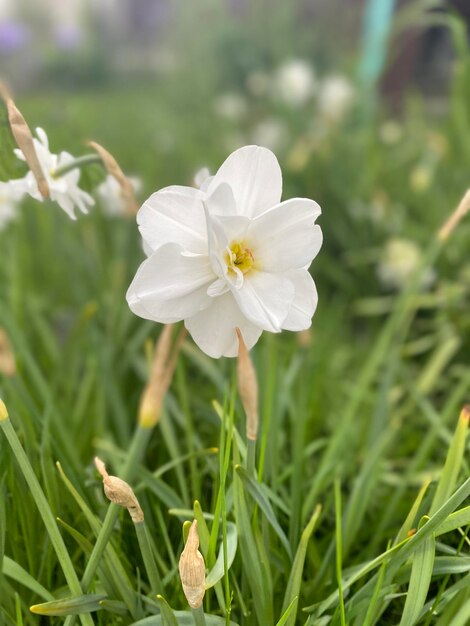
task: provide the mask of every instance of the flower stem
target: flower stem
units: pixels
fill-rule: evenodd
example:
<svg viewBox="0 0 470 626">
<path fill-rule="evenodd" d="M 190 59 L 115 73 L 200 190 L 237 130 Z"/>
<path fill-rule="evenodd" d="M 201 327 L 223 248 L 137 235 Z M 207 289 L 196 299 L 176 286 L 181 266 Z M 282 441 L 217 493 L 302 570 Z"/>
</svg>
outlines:
<svg viewBox="0 0 470 626">
<path fill-rule="evenodd" d="M 158 571 L 148 534 L 148 531 L 144 521 L 134 524 L 140 549 L 151 588 L 151 595 L 161 595 L 163 592 L 163 584 Z"/>
<path fill-rule="evenodd" d="M 71 559 L 57 525 L 56 520 L 51 510 L 44 493 L 9 418 L 1 418 L 0 424 L 30 490 L 39 512 L 42 518 L 71 592 L 74 596 L 78 596 L 82 595 L 82 588 Z M 84 613 L 79 615 L 82 626 L 93 626 L 94 622 L 89 613 Z"/>
<path fill-rule="evenodd" d="M 198 608 L 194 609 L 192 609 L 192 613 L 194 618 L 195 624 L 195 626 L 206 626 L 206 622 L 203 608 L 202 603 Z"/>
<path fill-rule="evenodd" d="M 88 590 L 107 544 L 109 540 L 120 509 L 119 505 L 111 504 L 109 507 L 95 545 L 91 554 L 82 579 L 82 589 Z M 152 431 L 152 429 L 138 426 L 136 430 L 130 447 L 128 456 L 121 475 L 124 481 L 131 481 L 135 473 L 136 469 L 142 458 Z"/>
<path fill-rule="evenodd" d="M 101 159 L 98 155 L 94 154 L 90 154 L 79 157 L 68 163 L 58 168 L 51 173 L 54 178 L 59 178 L 64 175 L 76 168 L 81 168 L 84 166 L 94 164 L 98 164 L 103 163 Z"/>
<path fill-rule="evenodd" d="M 247 439 L 247 448 L 246 467 L 247 471 L 251 477 L 255 476 L 255 471 L 256 449 L 256 440 L 251 439 Z"/>
</svg>

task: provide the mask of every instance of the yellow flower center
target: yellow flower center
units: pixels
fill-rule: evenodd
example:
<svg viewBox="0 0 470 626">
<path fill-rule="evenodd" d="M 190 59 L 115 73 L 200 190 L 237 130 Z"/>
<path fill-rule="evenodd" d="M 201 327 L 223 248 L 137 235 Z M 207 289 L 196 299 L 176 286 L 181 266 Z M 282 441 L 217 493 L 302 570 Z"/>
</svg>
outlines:
<svg viewBox="0 0 470 626">
<path fill-rule="evenodd" d="M 247 247 L 246 242 L 242 241 L 240 242 L 232 242 L 227 250 L 225 254 L 225 260 L 229 272 L 234 273 L 238 270 L 242 272 L 245 275 L 254 267 L 254 259 L 252 251 Z"/>
</svg>

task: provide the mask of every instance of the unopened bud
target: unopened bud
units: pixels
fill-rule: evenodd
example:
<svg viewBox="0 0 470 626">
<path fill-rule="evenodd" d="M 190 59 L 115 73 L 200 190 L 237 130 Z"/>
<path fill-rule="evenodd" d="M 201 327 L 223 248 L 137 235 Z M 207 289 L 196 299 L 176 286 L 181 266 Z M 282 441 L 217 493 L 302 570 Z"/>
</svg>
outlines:
<svg viewBox="0 0 470 626">
<path fill-rule="evenodd" d="M 7 108 L 8 118 L 12 133 L 18 146 L 23 153 L 25 159 L 27 164 L 34 176 L 40 193 L 43 198 L 49 198 L 49 189 L 47 181 L 37 156 L 31 131 L 27 123 L 15 103 L 8 88 L 4 84 L 0 83 L 0 95 L 4 101 Z"/>
<path fill-rule="evenodd" d="M 125 204 L 127 213 L 134 216 L 137 212 L 139 207 L 134 194 L 134 188 L 130 180 L 125 175 L 114 157 L 102 146 L 96 142 L 90 140 L 87 144 L 96 151 L 101 159 L 105 169 L 118 183 L 121 187 L 121 191 Z"/>
<path fill-rule="evenodd" d="M 190 528 L 187 540 L 179 561 L 179 571 L 184 593 L 189 605 L 192 609 L 196 609 L 201 606 L 205 593 L 205 564 L 202 554 L 198 551 L 199 543 L 199 538 L 197 528 L 197 521 L 194 520 Z"/>
<path fill-rule="evenodd" d="M 5 329 L 0 328 L 0 373 L 6 376 L 10 377 L 15 375 L 16 371 L 16 363 L 14 354 L 8 336 L 4 330 Z"/>
<path fill-rule="evenodd" d="M 238 337 L 239 347 L 237 368 L 239 393 L 246 415 L 246 430 L 247 438 L 256 441 L 258 428 L 258 387 L 256 373 L 240 329 L 236 327 L 236 332 Z"/>
<path fill-rule="evenodd" d="M 4 421 L 4 420 L 8 419 L 9 415 L 8 416 L 8 411 L 4 403 L 0 398 L 0 421 Z"/>
<path fill-rule="evenodd" d="M 470 210 L 470 188 L 464 195 L 459 203 L 457 207 L 454 211 L 446 221 L 439 231 L 437 237 L 442 241 L 447 239 L 451 234 L 463 218 Z"/>
<path fill-rule="evenodd" d="M 104 463 L 97 457 L 95 457 L 95 465 L 103 480 L 104 493 L 109 500 L 114 503 L 127 509 L 134 523 L 139 523 L 144 521 L 144 515 L 139 503 L 131 487 L 126 482 L 119 478 L 108 474 Z"/>
<path fill-rule="evenodd" d="M 163 402 L 167 391 L 172 381 L 176 365 L 178 353 L 184 340 L 187 331 L 183 328 L 177 338 L 172 352 L 172 325 L 165 325 L 157 341 L 155 352 L 148 383 L 142 394 L 139 409 L 138 421 L 139 425 L 145 428 L 152 428 L 157 424 L 160 418 Z"/>
<path fill-rule="evenodd" d="M 461 420 L 469 422 L 470 420 L 470 405 L 466 404 L 462 409 L 460 414 L 460 418 Z"/>
</svg>

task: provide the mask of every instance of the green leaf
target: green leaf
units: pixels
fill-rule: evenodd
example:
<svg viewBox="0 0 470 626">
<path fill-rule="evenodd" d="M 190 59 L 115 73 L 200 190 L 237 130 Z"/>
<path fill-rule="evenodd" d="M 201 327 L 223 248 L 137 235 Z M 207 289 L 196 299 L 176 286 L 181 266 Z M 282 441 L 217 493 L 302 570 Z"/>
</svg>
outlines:
<svg viewBox="0 0 470 626">
<path fill-rule="evenodd" d="M 430 483 L 430 481 L 426 481 L 421 488 L 406 518 L 395 539 L 394 544 L 395 545 L 406 539 L 410 530 L 412 529 L 412 526 L 415 520 L 424 497 L 426 493 Z"/>
<path fill-rule="evenodd" d="M 205 588 L 208 589 L 214 586 L 217 582 L 223 578 L 224 574 L 224 557 L 223 544 L 221 544 L 219 550 L 216 562 L 206 577 Z M 230 568 L 234 560 L 236 554 L 238 541 L 237 528 L 233 522 L 227 522 L 227 569 Z"/>
<path fill-rule="evenodd" d="M 400 623 L 400 626 L 413 626 L 419 619 L 421 610 L 424 606 L 430 585 L 433 569 L 435 554 L 435 538 L 433 533 L 418 546 L 412 557 L 412 566 L 409 586 L 405 604 Z M 420 522 L 420 528 L 426 524 L 429 519 L 426 515 Z"/>
<path fill-rule="evenodd" d="M 106 595 L 89 594 L 81 596 L 66 598 L 31 606 L 30 611 L 35 614 L 51 616 L 58 616 L 73 615 L 101 610 L 101 601 L 106 599 Z"/>
<path fill-rule="evenodd" d="M 99 603 L 102 609 L 112 613 L 120 615 L 124 615 L 128 614 L 128 610 L 124 602 L 120 602 L 122 601 L 105 599 Z"/>
<path fill-rule="evenodd" d="M 272 594 L 265 576 L 262 561 L 265 557 L 260 551 L 260 545 L 256 540 L 251 526 L 248 506 L 244 497 L 243 485 L 239 474 L 235 472 L 234 481 L 235 490 L 234 495 L 235 514 L 243 566 L 243 570 L 246 575 L 253 599 L 253 606 L 260 626 L 273 622 L 272 609 Z"/>
<path fill-rule="evenodd" d="M 459 419 L 455 433 L 448 451 L 444 467 L 440 476 L 429 514 L 432 515 L 442 506 L 451 495 L 455 488 L 459 472 L 461 468 L 464 454 L 466 437 L 468 429 L 469 419 L 470 415 L 468 409 L 464 408 L 461 413 Z"/>
<path fill-rule="evenodd" d="M 305 559 L 307 550 L 308 543 L 321 513 L 321 506 L 317 505 L 309 521 L 302 534 L 292 567 L 284 598 L 282 611 L 286 612 L 289 606 L 295 598 L 299 596 Z M 289 615 L 286 626 L 293 626 L 295 623 L 297 611 L 295 611 Z"/>
<path fill-rule="evenodd" d="M 23 585 L 47 601 L 51 601 L 55 600 L 54 596 L 38 582 L 16 562 L 7 556 L 4 555 L 2 571 L 4 575 L 9 577 Z"/>
<path fill-rule="evenodd" d="M 448 516 L 446 520 L 442 523 L 436 531 L 436 536 L 439 536 L 448 532 L 461 528 L 470 524 L 470 506 L 458 510 Z"/>
<path fill-rule="evenodd" d="M 194 513 L 194 517 L 197 521 L 198 531 L 200 542 L 201 551 L 204 557 L 207 558 L 208 548 L 209 548 L 210 534 L 207 526 L 202 508 L 198 500 L 195 500 L 193 507 Z"/>
<path fill-rule="evenodd" d="M 263 491 L 261 485 L 250 476 L 245 468 L 238 464 L 235 469 L 242 481 L 246 489 L 263 512 L 269 523 L 278 536 L 286 551 L 290 558 L 292 559 L 292 552 L 290 544 L 286 536 L 277 519 L 273 509 L 267 497 Z"/>
<path fill-rule="evenodd" d="M 298 596 L 297 596 L 293 598 L 293 599 L 277 623 L 276 626 L 285 626 L 289 617 L 294 609 L 295 608 L 297 608 L 298 600 Z"/>
<path fill-rule="evenodd" d="M 167 601 L 161 595 L 157 595 L 157 600 L 160 607 L 161 613 L 159 617 L 161 621 L 159 623 L 163 626 L 179 626 L 174 613 Z"/>
<path fill-rule="evenodd" d="M 189 611 L 174 611 L 173 615 L 177 621 L 175 622 L 176 626 L 194 626 L 195 623 L 193 614 Z M 133 623 L 129 626 L 166 626 L 161 615 L 157 615 L 148 617 Z M 226 626 L 226 619 L 218 616 L 204 614 L 205 616 L 206 626 Z M 230 621 L 228 626 L 239 626 L 234 622 Z"/>
</svg>

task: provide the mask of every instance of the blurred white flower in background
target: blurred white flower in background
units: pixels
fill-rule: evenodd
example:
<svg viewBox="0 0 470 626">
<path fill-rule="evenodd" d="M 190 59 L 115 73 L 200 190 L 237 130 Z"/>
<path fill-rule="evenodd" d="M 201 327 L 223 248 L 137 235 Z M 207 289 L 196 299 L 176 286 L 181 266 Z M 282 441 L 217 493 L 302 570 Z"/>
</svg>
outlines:
<svg viewBox="0 0 470 626">
<path fill-rule="evenodd" d="M 383 250 L 377 269 L 377 275 L 384 286 L 397 290 L 401 290 L 422 261 L 422 252 L 418 245 L 411 240 L 403 238 L 393 238 L 388 241 Z M 424 273 L 421 282 L 420 289 L 428 289 L 435 280 L 435 272 L 429 267 Z"/>
<path fill-rule="evenodd" d="M 283 329 L 298 331 L 309 327 L 317 304 L 317 291 L 307 268 L 322 246 L 322 231 L 315 221 L 322 211 L 313 200 L 298 198 L 280 202 L 282 187 L 282 174 L 275 155 L 265 148 L 247 146 L 232 153 L 215 174 L 206 190 L 177 186 L 167 187 L 153 194 L 139 210 L 137 221 L 149 258 L 142 263 L 127 293 L 127 300 L 133 312 L 143 318 L 169 324 L 182 320 L 198 346 L 211 357 L 237 356 L 238 344 L 235 328 L 239 327 L 248 349 L 255 345 L 263 330 L 279 332 Z"/>
<path fill-rule="evenodd" d="M 123 194 L 122 187 L 113 175 L 108 174 L 102 183 L 98 186 L 96 190 L 104 211 L 108 216 L 121 216 L 126 214 L 128 210 L 128 201 Z M 140 179 L 136 177 L 127 177 L 132 186 L 134 193 L 139 193 L 143 184 Z"/>
<path fill-rule="evenodd" d="M 314 93 L 316 88 L 316 81 L 314 71 L 312 67 L 307 61 L 300 59 L 291 59 L 279 67 L 276 73 L 273 86 L 275 91 L 275 95 L 283 102 L 293 108 L 302 106 L 307 103 Z"/>
<path fill-rule="evenodd" d="M 277 151 L 281 150 L 287 140 L 288 132 L 286 127 L 281 120 L 270 117 L 259 122 L 253 129 L 251 135 L 251 139 L 253 143 L 266 147 L 273 151 Z"/>
<path fill-rule="evenodd" d="M 42 170 L 49 186 L 50 199 L 57 202 L 62 209 L 68 214 L 71 219 L 76 219 L 75 208 L 79 209 L 82 213 L 87 213 L 89 207 L 94 205 L 94 200 L 91 195 L 79 188 L 78 184 L 80 177 L 80 168 L 73 169 L 62 175 L 55 174 L 59 169 L 65 167 L 75 161 L 74 157 L 64 150 L 57 155 L 49 151 L 48 137 L 43 129 L 37 127 L 36 132 L 37 138 L 33 139 L 36 153 Z M 37 200 L 44 201 L 40 193 L 33 173 L 29 171 L 24 178 L 12 181 L 17 187 Z M 21 150 L 15 148 L 15 153 L 18 158 L 24 161 L 24 156 Z"/>
<path fill-rule="evenodd" d="M 391 145 L 398 143 L 402 139 L 403 135 L 403 126 L 398 122 L 394 120 L 388 120 L 383 122 L 379 129 L 379 136 L 381 140 L 384 144 Z"/>
<path fill-rule="evenodd" d="M 214 102 L 214 112 L 221 118 L 231 122 L 238 122 L 246 116 L 248 108 L 246 101 L 242 96 L 236 93 L 227 92 L 218 96 Z"/>
<path fill-rule="evenodd" d="M 7 182 L 0 182 L 0 231 L 5 229 L 7 225 L 17 217 L 19 203 L 24 195 L 24 192 L 21 185 L 17 185 L 15 181 L 11 181 Z"/>
<path fill-rule="evenodd" d="M 322 116 L 328 120 L 335 122 L 341 120 L 352 104 L 355 97 L 355 90 L 351 82 L 345 77 L 341 75 L 332 75 L 326 77 L 321 83 L 318 90 L 318 107 Z"/>
</svg>

